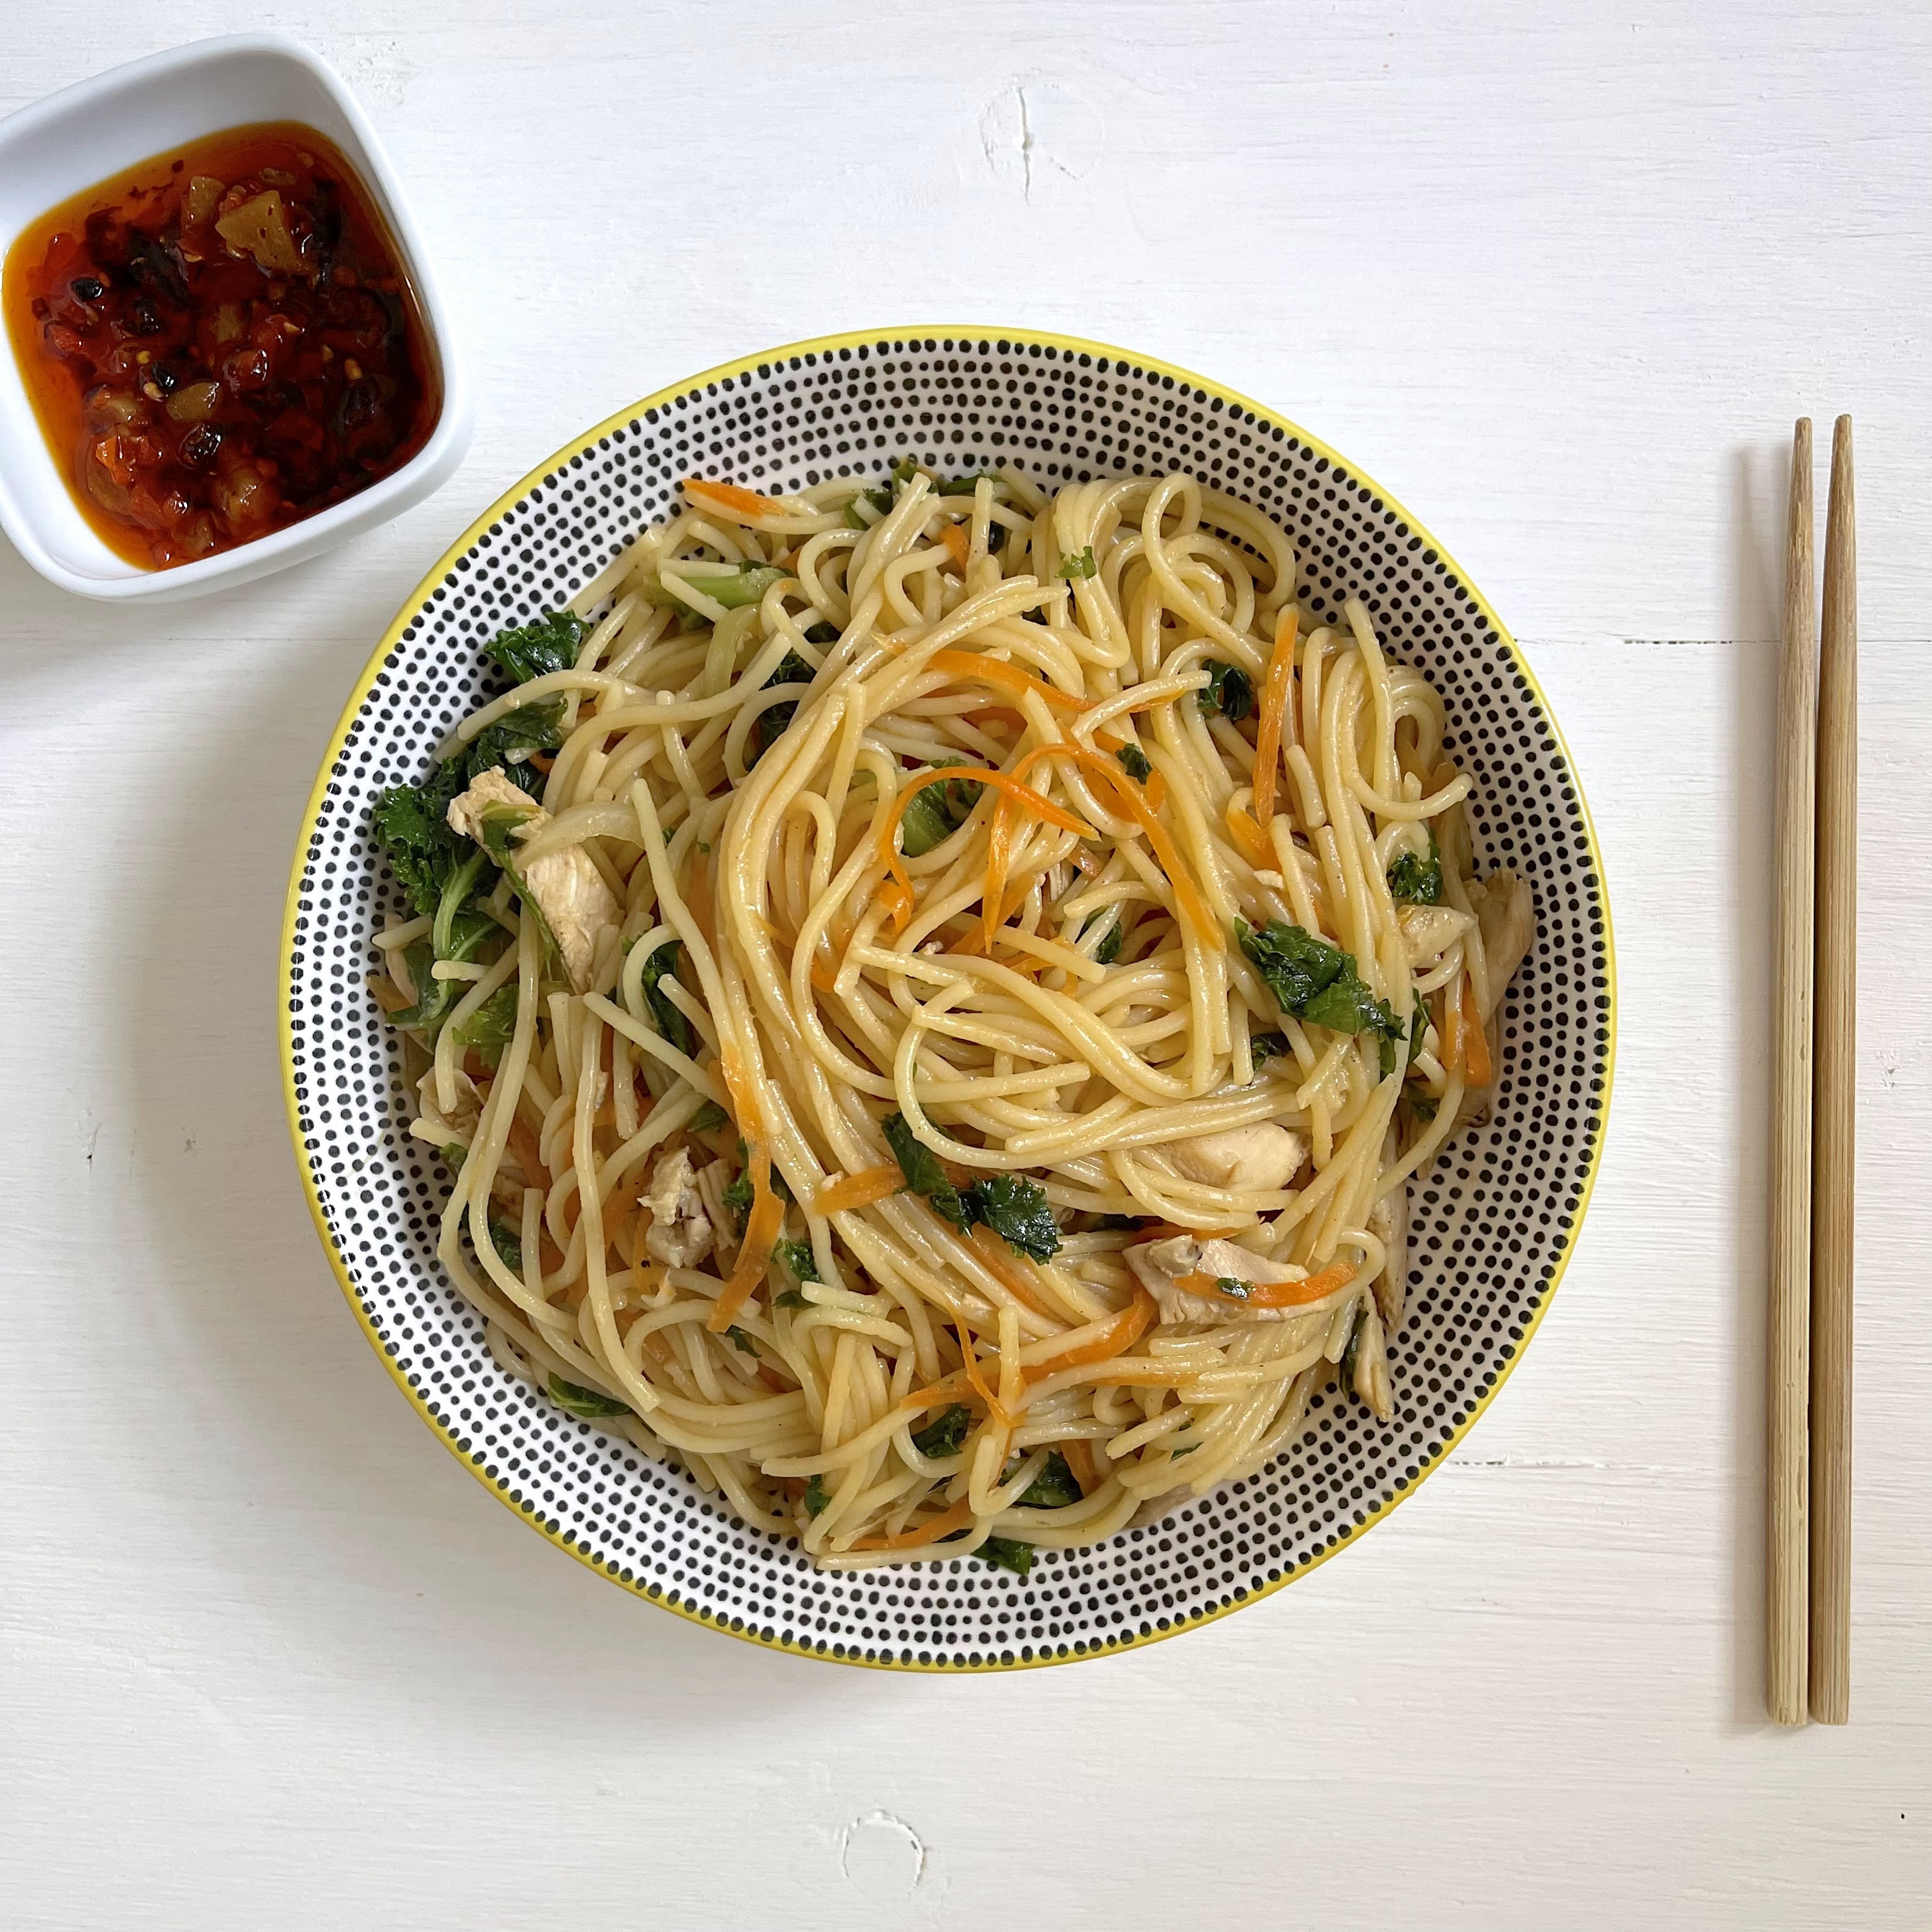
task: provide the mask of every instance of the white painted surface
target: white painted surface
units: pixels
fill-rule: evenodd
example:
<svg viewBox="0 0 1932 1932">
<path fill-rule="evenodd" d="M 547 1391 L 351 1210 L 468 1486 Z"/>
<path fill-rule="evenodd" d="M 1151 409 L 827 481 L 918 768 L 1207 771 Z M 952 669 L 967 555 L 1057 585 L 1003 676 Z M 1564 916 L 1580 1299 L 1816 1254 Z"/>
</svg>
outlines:
<svg viewBox="0 0 1932 1932">
<path fill-rule="evenodd" d="M 170 38 L 268 24 L 311 40 L 362 92 L 436 250 L 479 377 L 476 444 L 442 495 L 341 554 L 196 607 L 121 614 L 61 597 L 0 552 L 0 1013 L 10 1090 L 0 1534 L 0 1919 L 10 1928 L 544 1928 L 584 1919 L 691 1932 L 943 1927 L 1923 1927 L 1932 1917 L 1932 1364 L 1923 1227 L 1932 1116 L 1932 777 L 1924 750 L 1932 452 L 1932 15 L 1910 8 L 950 4 L 850 9 L 394 1 L 377 13 L 192 0 L 166 10 L 61 0 L 0 20 L 0 111 Z M 1268 399 L 1394 488 L 1445 540 L 1519 633 L 1563 722 L 1606 844 L 1620 956 L 1622 1037 L 1608 1157 L 1579 1256 L 1526 1364 L 1452 1463 L 1364 1545 L 1270 1602 L 1144 1654 L 970 1682 L 862 1673 L 760 1653 L 636 1604 L 533 1537 L 466 1477 L 403 1405 L 346 1316 L 300 1202 L 274 1068 L 273 960 L 286 864 L 311 771 L 357 667 L 415 579 L 476 510 L 578 427 L 727 354 L 873 321 L 1004 319 L 1065 327 L 1169 357 Z M 1858 416 L 1864 620 L 1861 1191 L 1854 1721 L 1845 1731 L 1772 1732 L 1758 1695 L 1769 637 L 1789 417 Z"/>
</svg>

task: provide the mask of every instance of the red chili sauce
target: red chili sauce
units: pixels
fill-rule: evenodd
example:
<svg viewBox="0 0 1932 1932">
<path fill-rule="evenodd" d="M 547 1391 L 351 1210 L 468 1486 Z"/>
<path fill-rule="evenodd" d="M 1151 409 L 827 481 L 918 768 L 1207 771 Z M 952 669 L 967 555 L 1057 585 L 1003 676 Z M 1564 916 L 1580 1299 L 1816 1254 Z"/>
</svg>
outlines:
<svg viewBox="0 0 1932 1932">
<path fill-rule="evenodd" d="M 400 466 L 422 447 L 440 411 L 440 388 L 417 302 L 391 238 L 366 191 L 339 152 L 314 130 L 293 122 L 230 129 L 140 164 L 58 206 L 22 232 L 7 254 L 0 287 L 9 338 L 44 434 L 89 525 L 120 557 L 140 566 L 166 568 L 234 547 L 317 514 Z"/>
</svg>

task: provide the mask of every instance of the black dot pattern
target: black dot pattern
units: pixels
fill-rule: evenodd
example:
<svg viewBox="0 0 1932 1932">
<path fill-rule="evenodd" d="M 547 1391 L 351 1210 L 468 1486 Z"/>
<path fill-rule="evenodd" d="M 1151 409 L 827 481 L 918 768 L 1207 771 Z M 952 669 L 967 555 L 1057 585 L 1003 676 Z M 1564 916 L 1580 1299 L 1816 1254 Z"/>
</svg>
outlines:
<svg viewBox="0 0 1932 1932">
<path fill-rule="evenodd" d="M 1612 1058 L 1612 982 L 1604 889 L 1582 800 L 1549 715 L 1488 608 L 1398 506 L 1291 424 L 1146 360 L 1018 334 L 856 340 L 800 346 L 655 397 L 560 454 L 445 559 L 386 638 L 344 730 L 302 844 L 286 962 L 292 1120 L 322 1228 L 374 1345 L 448 1446 L 507 1503 L 579 1558 L 651 1600 L 755 1642 L 844 1661 L 970 1670 L 1055 1662 L 1159 1639 L 1264 1594 L 1306 1570 L 1389 1511 L 1443 1458 L 1523 1348 L 1572 1246 L 1601 1143 Z M 1409 1311 L 1393 1346 L 1397 1416 L 1387 1428 L 1334 1390 L 1316 1398 L 1303 1438 L 1264 1471 L 1101 1546 L 1039 1556 L 1026 1580 L 968 1559 L 850 1574 L 820 1574 L 790 1540 L 749 1530 L 701 1496 L 691 1480 L 554 1407 L 495 1366 L 476 1318 L 434 1260 L 442 1170 L 411 1137 L 398 1056 L 365 988 L 376 958 L 368 934 L 394 892 L 366 822 L 376 790 L 422 776 L 442 736 L 485 694 L 478 642 L 575 594 L 643 526 L 668 514 L 679 479 L 700 472 L 780 493 L 854 472 L 878 476 L 905 452 L 945 472 L 1012 461 L 1048 487 L 1099 475 L 1189 470 L 1278 519 L 1300 553 L 1304 601 L 1328 614 L 1357 594 L 1374 615 L 1386 649 L 1426 670 L 1447 703 L 1454 754 L 1477 781 L 1471 816 L 1480 854 L 1533 881 L 1540 934 L 1506 998 L 1492 1118 L 1456 1138 L 1412 1193 Z"/>
</svg>

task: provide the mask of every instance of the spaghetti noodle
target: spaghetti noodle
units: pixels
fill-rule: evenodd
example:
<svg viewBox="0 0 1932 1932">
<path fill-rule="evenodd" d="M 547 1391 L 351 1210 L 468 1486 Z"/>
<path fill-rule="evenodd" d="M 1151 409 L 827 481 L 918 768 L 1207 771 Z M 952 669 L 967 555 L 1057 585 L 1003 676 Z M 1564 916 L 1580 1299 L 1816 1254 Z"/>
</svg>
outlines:
<svg viewBox="0 0 1932 1932">
<path fill-rule="evenodd" d="M 1420 673 L 1386 656 L 1360 603 L 1329 625 L 1297 602 L 1297 558 L 1270 520 L 1184 475 L 1040 488 L 1017 470 L 950 480 L 902 461 L 884 484 L 844 478 L 779 499 L 699 478 L 573 604 L 487 647 L 515 684 L 459 726 L 428 781 L 384 794 L 374 824 L 416 913 L 381 932 L 374 993 L 404 1034 L 422 1137 L 455 1172 L 439 1250 L 504 1367 L 654 1456 L 673 1456 L 749 1525 L 798 1537 L 818 1564 L 843 1569 L 975 1555 L 1024 1572 L 1034 1547 L 1088 1544 L 1260 1466 L 1301 1430 L 1312 1395 L 1334 1376 L 1384 1420 L 1393 1412 L 1390 1341 L 1402 1320 L 1406 1184 L 1480 1104 L 1498 1058 L 1497 1006 L 1534 930 L 1528 886 L 1503 872 L 1479 880 L 1440 699 Z"/>
</svg>

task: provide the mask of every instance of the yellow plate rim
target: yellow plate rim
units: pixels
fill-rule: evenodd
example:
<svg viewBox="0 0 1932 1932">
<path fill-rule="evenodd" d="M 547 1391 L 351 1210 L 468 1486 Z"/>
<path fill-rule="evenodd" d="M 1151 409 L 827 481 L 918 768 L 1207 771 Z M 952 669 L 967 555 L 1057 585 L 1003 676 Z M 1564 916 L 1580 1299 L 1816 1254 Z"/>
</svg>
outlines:
<svg viewBox="0 0 1932 1932">
<path fill-rule="evenodd" d="M 298 832 L 287 888 L 279 958 L 278 1030 L 286 1112 L 310 1216 L 346 1300 L 376 1355 L 421 1418 L 462 1468 L 517 1518 L 596 1574 L 652 1606 L 763 1650 L 863 1668 L 960 1676 L 1042 1668 L 1126 1654 L 1203 1628 L 1277 1594 L 1356 1544 L 1418 1492 L 1468 1434 L 1528 1352 L 1575 1252 L 1603 1162 L 1614 1082 L 1617 1024 L 1616 952 L 1607 871 L 1580 776 L 1552 707 L 1514 638 L 1450 550 L 1396 497 L 1354 464 L 1276 410 L 1173 363 L 1090 339 L 1048 331 L 964 324 L 919 324 L 868 328 L 805 340 L 737 358 L 662 388 L 570 439 L 483 510 L 424 575 L 376 644 L 342 711 L 323 755 Z M 1581 815 L 1586 844 L 1597 874 L 1604 928 L 1606 1038 L 1598 1126 L 1578 1204 L 1544 1293 L 1514 1351 L 1438 1450 L 1393 1498 L 1373 1505 L 1363 1524 L 1342 1526 L 1332 1546 L 1226 1604 L 1147 1634 L 1126 1632 L 1110 1640 L 1025 1659 L 992 1658 L 976 1664 L 847 1654 L 760 1633 L 652 1594 L 643 1581 L 626 1582 L 590 1553 L 526 1513 L 463 1451 L 389 1354 L 353 1288 L 347 1264 L 326 1221 L 302 1136 L 294 1074 L 292 1013 L 286 994 L 304 864 L 334 766 L 378 674 L 406 628 L 462 555 L 518 500 L 588 446 L 682 394 L 796 357 L 869 347 L 886 340 L 1000 340 L 1126 363 L 1186 385 L 1281 429 L 1378 496 L 1460 582 L 1532 692 L 1561 754 Z"/>
</svg>

